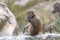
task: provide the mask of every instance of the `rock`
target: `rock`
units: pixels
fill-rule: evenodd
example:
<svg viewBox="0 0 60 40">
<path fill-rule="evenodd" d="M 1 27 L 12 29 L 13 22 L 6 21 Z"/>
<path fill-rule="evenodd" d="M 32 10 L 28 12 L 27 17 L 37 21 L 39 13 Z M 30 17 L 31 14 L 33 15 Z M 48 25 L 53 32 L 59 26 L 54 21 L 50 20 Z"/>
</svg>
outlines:
<svg viewBox="0 0 60 40">
<path fill-rule="evenodd" d="M 4 3 L 0 3 L 0 36 L 13 36 L 13 33 L 15 36 L 15 32 L 19 32 L 17 31 L 15 31 L 17 27 L 17 24 L 15 16 L 13 14 L 9 9 Z"/>
<path fill-rule="evenodd" d="M 55 34 L 51 33 L 53 34 L 44 34 L 33 36 L 28 36 L 26 37 L 25 35 L 25 40 L 60 40 L 60 34 Z"/>
<path fill-rule="evenodd" d="M 52 34 L 54 33 L 48 34 L 49 33 L 46 34 L 42 34 L 34 36 L 27 36 L 22 34 L 19 36 L 10 36 L 0 37 L 0 40 L 60 40 L 60 34 Z"/>
</svg>

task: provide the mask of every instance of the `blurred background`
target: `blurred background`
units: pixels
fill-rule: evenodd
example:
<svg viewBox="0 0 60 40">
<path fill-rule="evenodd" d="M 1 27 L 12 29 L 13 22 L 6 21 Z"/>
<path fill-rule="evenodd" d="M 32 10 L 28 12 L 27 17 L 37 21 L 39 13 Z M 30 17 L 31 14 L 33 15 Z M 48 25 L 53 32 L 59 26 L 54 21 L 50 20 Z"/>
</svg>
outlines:
<svg viewBox="0 0 60 40">
<path fill-rule="evenodd" d="M 19 27 L 20 32 L 22 30 L 20 29 L 28 23 L 25 21 L 25 16 L 26 18 L 25 14 L 26 10 L 31 9 L 35 9 L 36 10 L 36 14 L 41 18 L 42 27 L 44 25 L 54 25 L 54 28 L 57 33 L 59 33 L 60 31 L 60 19 L 58 19 L 58 14 L 52 14 L 51 12 L 52 4 L 53 6 L 54 2 L 59 1 L 60 1 L 60 0 L 0 0 L 0 2 L 2 2 L 6 3 L 8 7 L 15 16 Z"/>
</svg>

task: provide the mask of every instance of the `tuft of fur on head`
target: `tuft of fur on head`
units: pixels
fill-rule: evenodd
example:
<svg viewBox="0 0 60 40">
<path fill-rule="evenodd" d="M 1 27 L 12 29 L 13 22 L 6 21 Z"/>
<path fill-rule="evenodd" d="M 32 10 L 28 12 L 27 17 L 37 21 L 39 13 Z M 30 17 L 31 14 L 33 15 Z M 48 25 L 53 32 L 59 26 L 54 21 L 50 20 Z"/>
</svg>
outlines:
<svg viewBox="0 0 60 40">
<path fill-rule="evenodd" d="M 26 12 L 26 13 L 30 11 L 31 11 L 35 12 L 33 13 L 36 14 L 36 10 L 34 9 L 28 9 Z"/>
</svg>

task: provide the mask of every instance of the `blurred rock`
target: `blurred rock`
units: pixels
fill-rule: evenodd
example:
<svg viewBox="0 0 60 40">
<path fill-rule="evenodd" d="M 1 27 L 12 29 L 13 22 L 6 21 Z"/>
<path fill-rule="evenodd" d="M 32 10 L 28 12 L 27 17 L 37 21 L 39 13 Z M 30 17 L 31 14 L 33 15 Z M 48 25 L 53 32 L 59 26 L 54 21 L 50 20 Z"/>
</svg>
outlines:
<svg viewBox="0 0 60 40">
<path fill-rule="evenodd" d="M 0 2 L 8 3 L 12 3 L 17 0 L 0 0 Z"/>
<path fill-rule="evenodd" d="M 29 36 L 25 37 L 25 40 L 60 40 L 60 34 L 52 34 L 54 33 L 50 34 L 46 33 L 48 34 L 44 34 L 33 36 Z"/>
<path fill-rule="evenodd" d="M 31 0 L 17 0 L 19 1 L 16 0 L 14 4 L 17 5 L 21 6 L 25 6 L 29 1 L 33 1 Z"/>
<path fill-rule="evenodd" d="M 21 1 L 17 1 L 16 0 L 15 5 L 25 6 L 26 4 L 29 0 L 22 0 Z"/>
<path fill-rule="evenodd" d="M 15 16 L 13 14 L 9 9 L 4 3 L 0 3 L 0 36 L 12 36 L 14 33 L 14 36 L 16 32 L 19 32 L 15 30 L 17 28 L 17 24 Z"/>
<path fill-rule="evenodd" d="M 60 34 L 55 34 L 51 33 L 51 34 L 46 33 L 48 34 L 44 34 L 33 36 L 28 36 L 24 35 L 23 37 L 23 35 L 17 36 L 11 36 L 7 37 L 9 36 L 4 37 L 0 37 L 0 40 L 60 40 Z"/>
</svg>

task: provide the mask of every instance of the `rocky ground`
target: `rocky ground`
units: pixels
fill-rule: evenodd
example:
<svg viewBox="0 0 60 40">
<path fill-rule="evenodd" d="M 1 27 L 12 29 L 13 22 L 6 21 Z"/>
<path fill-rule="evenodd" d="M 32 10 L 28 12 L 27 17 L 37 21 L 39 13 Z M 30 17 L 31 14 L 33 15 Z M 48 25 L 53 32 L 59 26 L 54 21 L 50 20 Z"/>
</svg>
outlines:
<svg viewBox="0 0 60 40">
<path fill-rule="evenodd" d="M 27 36 L 22 34 L 19 36 L 13 36 L 7 37 L 9 36 L 4 37 L 0 37 L 0 40 L 60 40 L 60 34 L 56 34 L 52 33 L 51 34 L 49 33 L 45 33 L 47 34 L 42 34 L 34 36 Z"/>
</svg>

